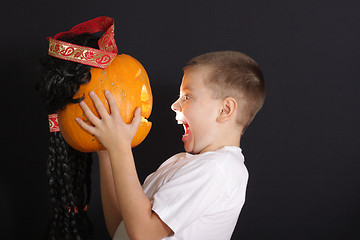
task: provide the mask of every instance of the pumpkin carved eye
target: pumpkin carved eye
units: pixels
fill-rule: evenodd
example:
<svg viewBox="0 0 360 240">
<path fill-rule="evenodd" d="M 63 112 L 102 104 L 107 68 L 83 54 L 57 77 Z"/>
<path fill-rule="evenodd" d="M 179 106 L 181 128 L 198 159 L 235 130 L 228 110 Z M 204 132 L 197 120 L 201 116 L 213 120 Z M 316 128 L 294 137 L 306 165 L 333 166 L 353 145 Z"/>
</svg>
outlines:
<svg viewBox="0 0 360 240">
<path fill-rule="evenodd" d="M 81 85 L 78 91 L 73 98 L 85 97 L 84 100 L 95 115 L 99 116 L 96 111 L 96 109 L 88 95 L 90 91 L 94 91 L 98 96 L 109 112 L 110 108 L 104 94 L 104 90 L 109 90 L 115 98 L 124 122 L 129 123 L 131 122 L 134 112 L 137 107 L 141 107 L 142 120 L 138 130 L 132 142 L 132 147 L 139 145 L 146 137 L 151 129 L 152 123 L 146 120 L 151 115 L 153 99 L 148 76 L 143 66 L 134 58 L 126 54 L 122 54 L 115 57 L 111 64 L 106 69 L 94 68 L 91 69 L 91 80 L 86 84 Z M 104 149 L 98 140 L 93 136 L 81 128 L 74 120 L 77 117 L 87 120 L 79 104 L 68 104 L 65 108 L 58 113 L 60 130 L 67 143 L 75 149 L 82 152 L 92 152 Z"/>
</svg>

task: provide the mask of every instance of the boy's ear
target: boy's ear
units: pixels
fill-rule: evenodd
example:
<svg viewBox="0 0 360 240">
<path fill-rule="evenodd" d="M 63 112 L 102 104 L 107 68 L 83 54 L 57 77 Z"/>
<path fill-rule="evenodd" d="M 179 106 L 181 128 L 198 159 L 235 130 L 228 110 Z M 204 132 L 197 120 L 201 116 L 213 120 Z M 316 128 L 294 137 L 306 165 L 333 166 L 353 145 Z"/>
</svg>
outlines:
<svg viewBox="0 0 360 240">
<path fill-rule="evenodd" d="M 228 97 L 223 100 L 217 119 L 218 122 L 224 122 L 230 119 L 234 116 L 238 106 L 237 107 L 237 103 L 235 99 L 231 97 Z"/>
</svg>

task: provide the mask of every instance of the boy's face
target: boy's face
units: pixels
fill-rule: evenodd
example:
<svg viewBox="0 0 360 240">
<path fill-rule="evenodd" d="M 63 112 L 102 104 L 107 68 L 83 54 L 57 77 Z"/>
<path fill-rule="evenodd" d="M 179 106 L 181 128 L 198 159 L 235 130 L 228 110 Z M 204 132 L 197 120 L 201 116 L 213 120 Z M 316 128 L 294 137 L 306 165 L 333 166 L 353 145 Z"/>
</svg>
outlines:
<svg viewBox="0 0 360 240">
<path fill-rule="evenodd" d="M 185 131 L 185 133 L 182 138 L 186 152 L 193 153 L 200 153 L 212 150 L 216 140 L 216 121 L 222 101 L 219 99 L 215 99 L 212 95 L 212 90 L 206 85 L 205 80 L 209 76 L 210 70 L 208 67 L 195 67 L 185 71 L 180 89 L 180 95 L 178 100 L 172 104 L 171 108 L 176 112 L 176 119 L 179 124 L 183 124 Z"/>
</svg>

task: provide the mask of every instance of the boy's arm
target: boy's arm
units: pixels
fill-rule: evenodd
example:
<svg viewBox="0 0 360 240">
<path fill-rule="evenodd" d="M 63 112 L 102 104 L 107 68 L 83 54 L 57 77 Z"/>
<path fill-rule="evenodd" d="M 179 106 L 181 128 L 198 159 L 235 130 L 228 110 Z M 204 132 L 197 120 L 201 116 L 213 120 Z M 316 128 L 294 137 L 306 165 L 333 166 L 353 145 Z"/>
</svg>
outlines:
<svg viewBox="0 0 360 240">
<path fill-rule="evenodd" d="M 152 211 L 152 205 L 150 201 L 144 193 L 138 178 L 132 153 L 131 146 L 131 142 L 139 126 L 141 119 L 140 109 L 137 109 L 132 123 L 128 124 L 124 123 L 120 114 L 115 100 L 109 92 L 105 92 L 111 111 L 109 115 L 104 106 L 96 95 L 91 91 L 90 96 L 93 101 L 100 116 L 100 119 L 94 115 L 84 102 L 80 104 L 88 118 L 94 126 L 90 126 L 78 118 L 76 119 L 80 126 L 90 133 L 95 135 L 109 152 L 112 171 L 118 204 L 121 216 L 125 224 L 126 229 L 130 239 L 161 239 L 172 234 L 172 230 L 159 218 L 157 214 Z"/>
<path fill-rule="evenodd" d="M 116 195 L 114 181 L 112 173 L 111 164 L 109 154 L 107 151 L 99 151 L 97 153 L 99 161 L 100 177 L 100 186 L 102 206 L 106 225 L 109 234 L 113 239 L 113 237 L 118 226 L 121 223 L 122 219 Z"/>
<path fill-rule="evenodd" d="M 116 191 L 120 208 L 128 235 L 129 235 L 130 239 L 161 239 L 170 235 L 174 232 L 160 219 L 156 213 L 152 211 L 152 204 L 144 193 L 138 178 L 130 146 L 120 149 L 117 151 L 111 151 L 110 155 Z"/>
</svg>

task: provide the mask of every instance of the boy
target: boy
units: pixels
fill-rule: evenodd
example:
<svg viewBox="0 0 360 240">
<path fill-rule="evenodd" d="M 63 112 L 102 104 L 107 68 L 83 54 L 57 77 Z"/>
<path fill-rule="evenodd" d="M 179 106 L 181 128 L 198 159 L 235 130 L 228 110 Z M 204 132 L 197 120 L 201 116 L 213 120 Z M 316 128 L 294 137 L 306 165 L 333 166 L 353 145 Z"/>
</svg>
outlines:
<svg viewBox="0 0 360 240">
<path fill-rule="evenodd" d="M 164 239 L 213 240 L 230 239 L 245 199 L 245 194 L 248 176 L 240 146 L 241 135 L 262 106 L 265 96 L 265 87 L 262 73 L 255 61 L 243 53 L 228 51 L 204 54 L 192 59 L 184 69 L 184 75 L 180 89 L 179 99 L 171 106 L 176 113 L 176 120 L 184 126 L 185 132 L 182 138 L 186 152 L 175 155 L 163 163 L 158 170 L 149 176 L 141 187 L 138 179 L 130 146 L 131 140 L 135 134 L 141 118 L 139 108 L 135 112 L 132 123 L 127 125 L 122 120 L 114 100 L 109 91 L 105 91 L 112 113 L 108 113 L 95 94 L 89 93 L 101 117 L 99 120 L 89 109 L 84 102 L 80 103 L 85 113 L 94 126 L 90 126 L 79 119 L 76 120 L 83 128 L 98 138 L 108 151 L 99 152 L 102 203 L 107 227 L 110 234 L 115 239 L 127 239 L 120 236 L 125 230 L 130 239 Z"/>
</svg>

